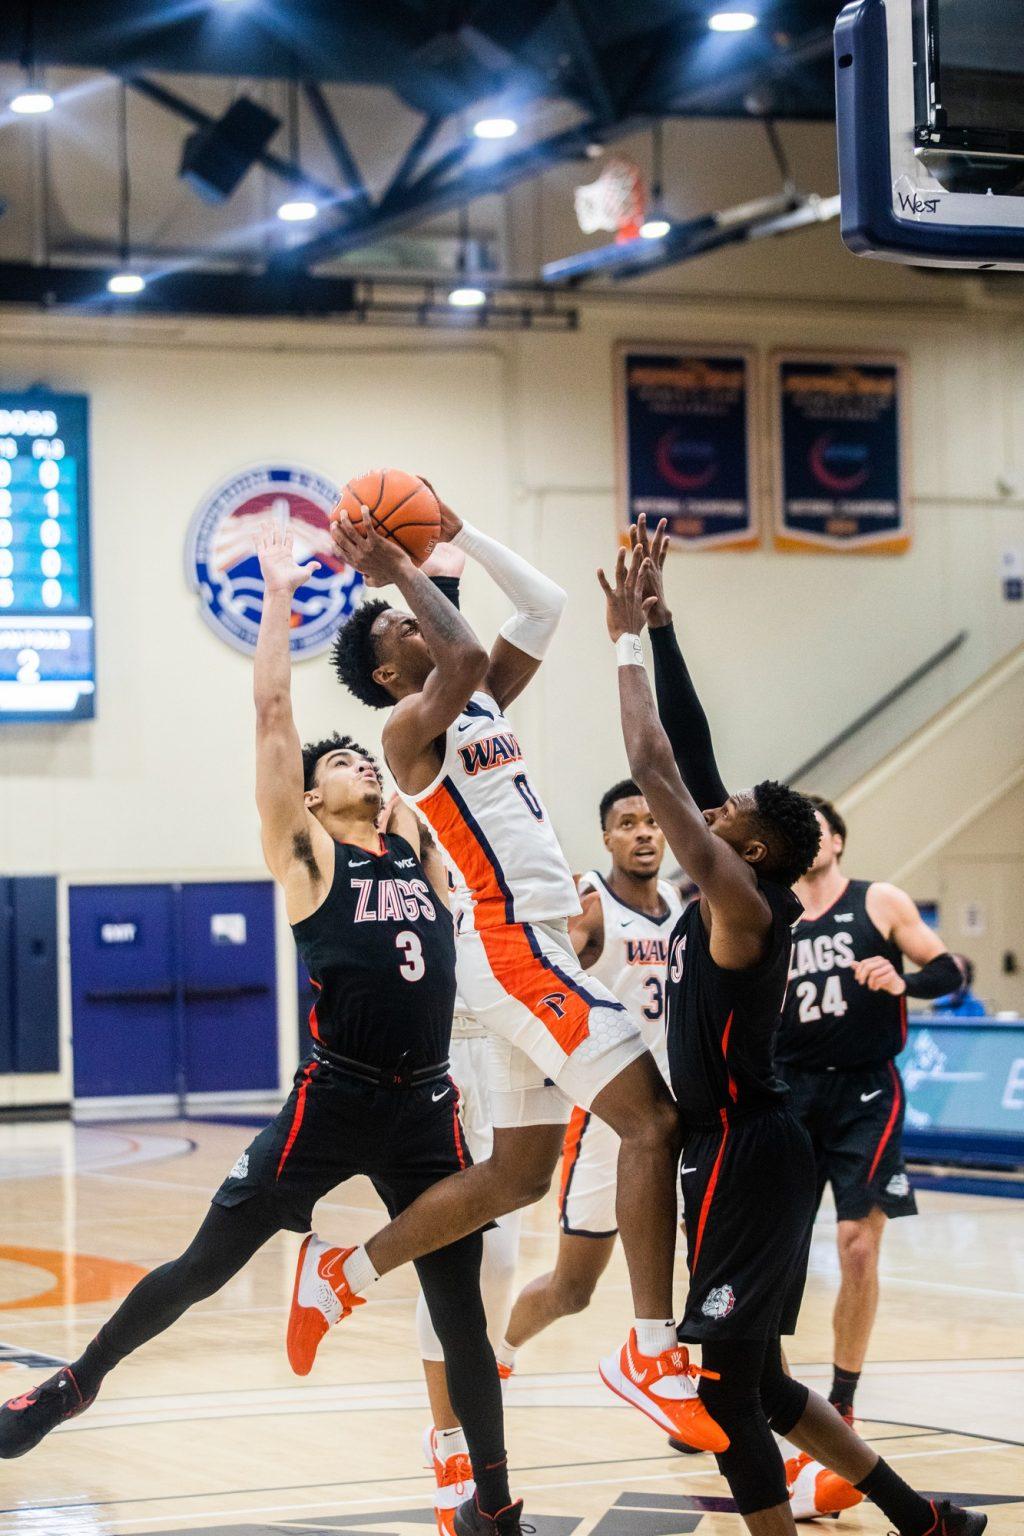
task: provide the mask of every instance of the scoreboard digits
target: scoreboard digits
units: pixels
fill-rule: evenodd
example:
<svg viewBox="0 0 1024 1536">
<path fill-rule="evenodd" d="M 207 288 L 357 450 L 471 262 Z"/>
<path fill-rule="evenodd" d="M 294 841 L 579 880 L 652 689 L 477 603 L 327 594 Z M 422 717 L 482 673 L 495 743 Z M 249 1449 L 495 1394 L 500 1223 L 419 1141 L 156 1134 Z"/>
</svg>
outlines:
<svg viewBox="0 0 1024 1536">
<path fill-rule="evenodd" d="M 26 394 L 0 394 L 0 723 L 6 720 L 50 720 L 94 716 L 95 673 L 91 598 L 88 502 L 88 398 L 35 390 Z"/>
</svg>

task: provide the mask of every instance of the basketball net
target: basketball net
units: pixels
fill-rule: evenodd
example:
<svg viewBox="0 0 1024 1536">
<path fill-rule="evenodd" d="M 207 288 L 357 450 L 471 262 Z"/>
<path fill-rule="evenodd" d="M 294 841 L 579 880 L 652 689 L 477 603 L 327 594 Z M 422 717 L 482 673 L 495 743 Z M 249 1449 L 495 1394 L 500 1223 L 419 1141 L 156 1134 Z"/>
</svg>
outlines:
<svg viewBox="0 0 1024 1536">
<path fill-rule="evenodd" d="M 636 164 L 622 156 L 611 156 L 595 181 L 576 187 L 574 195 L 576 216 L 582 232 L 588 234 L 603 230 L 615 233 L 617 243 L 638 237 L 644 215 L 646 198 L 642 174 Z"/>
</svg>

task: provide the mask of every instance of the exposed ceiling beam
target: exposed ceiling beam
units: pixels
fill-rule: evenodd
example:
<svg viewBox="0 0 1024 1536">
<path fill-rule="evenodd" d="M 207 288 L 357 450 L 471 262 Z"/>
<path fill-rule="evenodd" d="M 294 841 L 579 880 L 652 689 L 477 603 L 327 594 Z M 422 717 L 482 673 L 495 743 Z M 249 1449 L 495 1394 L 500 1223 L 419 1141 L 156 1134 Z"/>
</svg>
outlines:
<svg viewBox="0 0 1024 1536">
<path fill-rule="evenodd" d="M 447 119 L 443 114 L 435 114 L 425 118 L 406 151 L 381 199 L 381 206 L 385 205 L 407 185 L 415 173 L 423 157 L 442 125 Z"/>
<path fill-rule="evenodd" d="M 308 80 L 303 82 L 303 90 L 321 133 L 333 157 L 345 187 L 351 198 L 348 206 L 352 213 L 367 211 L 372 205 L 362 174 L 339 125 L 321 89 L 315 82 Z"/>
<path fill-rule="evenodd" d="M 197 127 L 207 127 L 216 122 L 211 116 L 184 98 L 145 76 L 132 76 L 125 82 L 137 93 L 156 103 Z M 255 156 L 255 160 L 274 174 L 291 184 L 314 191 L 324 202 L 337 203 L 344 201 L 344 194 L 336 187 L 330 186 L 309 175 L 297 164 L 265 150 Z"/>
<path fill-rule="evenodd" d="M 452 181 L 438 185 L 433 169 L 390 201 L 389 206 L 368 217 L 356 219 L 273 258 L 274 265 L 311 266 L 330 257 L 349 253 L 485 195 L 496 195 L 568 159 L 582 157 L 598 131 L 604 143 L 645 126 L 646 118 L 630 118 L 608 126 L 589 121 L 511 154 L 496 163 L 474 168 Z"/>
</svg>

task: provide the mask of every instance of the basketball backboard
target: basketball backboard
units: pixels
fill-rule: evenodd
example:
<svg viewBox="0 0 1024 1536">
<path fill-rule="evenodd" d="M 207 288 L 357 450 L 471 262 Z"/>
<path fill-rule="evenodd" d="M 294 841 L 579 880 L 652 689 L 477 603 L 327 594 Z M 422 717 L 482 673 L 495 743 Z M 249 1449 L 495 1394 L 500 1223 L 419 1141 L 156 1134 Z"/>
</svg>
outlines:
<svg viewBox="0 0 1024 1536">
<path fill-rule="evenodd" d="M 842 12 L 834 29 L 842 237 L 856 253 L 905 263 L 974 269 L 1024 268 L 1024 0 L 854 0 Z"/>
</svg>

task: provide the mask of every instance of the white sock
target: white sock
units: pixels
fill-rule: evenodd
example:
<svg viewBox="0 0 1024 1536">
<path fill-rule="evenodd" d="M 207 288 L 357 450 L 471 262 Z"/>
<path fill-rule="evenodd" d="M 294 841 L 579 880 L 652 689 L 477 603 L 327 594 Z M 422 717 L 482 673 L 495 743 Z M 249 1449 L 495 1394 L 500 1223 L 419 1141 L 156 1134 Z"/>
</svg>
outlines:
<svg viewBox="0 0 1024 1536">
<path fill-rule="evenodd" d="M 510 1370 L 514 1369 L 517 1352 L 517 1348 L 513 1346 L 503 1337 L 495 1352 L 497 1363 L 507 1366 Z"/>
<path fill-rule="evenodd" d="M 365 1248 L 361 1244 L 345 1259 L 342 1267 L 347 1282 L 351 1290 L 357 1294 L 364 1292 L 380 1279 Z"/>
<path fill-rule="evenodd" d="M 458 1426 L 451 1429 L 435 1429 L 436 1452 L 442 1462 L 447 1460 L 451 1456 L 460 1454 L 468 1456 L 468 1447 L 463 1429 Z"/>
<path fill-rule="evenodd" d="M 650 1357 L 656 1357 L 666 1350 L 675 1348 L 678 1342 L 675 1322 L 671 1319 L 667 1320 L 635 1319 L 635 1327 L 638 1348 L 643 1355 Z"/>
</svg>

